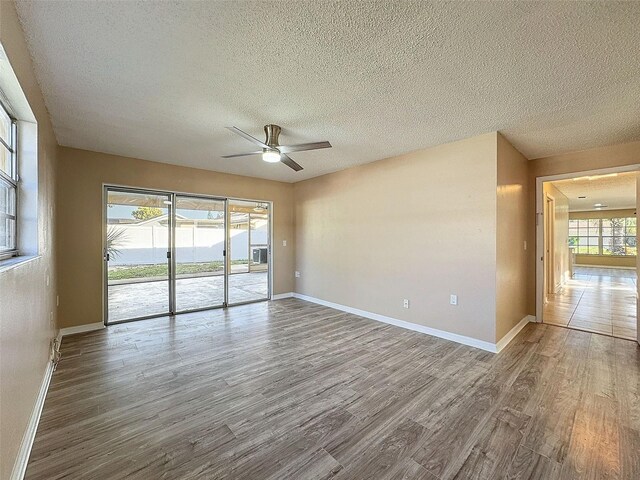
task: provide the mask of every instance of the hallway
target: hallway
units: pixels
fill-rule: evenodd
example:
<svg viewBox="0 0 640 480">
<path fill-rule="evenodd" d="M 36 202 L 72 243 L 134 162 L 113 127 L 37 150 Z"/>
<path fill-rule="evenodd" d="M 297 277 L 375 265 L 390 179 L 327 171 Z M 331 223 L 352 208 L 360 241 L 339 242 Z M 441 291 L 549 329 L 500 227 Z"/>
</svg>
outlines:
<svg viewBox="0 0 640 480">
<path fill-rule="evenodd" d="M 548 301 L 543 310 L 543 322 L 555 325 L 632 340 L 636 340 L 637 279 L 635 270 L 589 267 L 575 267 L 573 278 L 569 280 L 557 294 L 549 296 Z"/>
</svg>

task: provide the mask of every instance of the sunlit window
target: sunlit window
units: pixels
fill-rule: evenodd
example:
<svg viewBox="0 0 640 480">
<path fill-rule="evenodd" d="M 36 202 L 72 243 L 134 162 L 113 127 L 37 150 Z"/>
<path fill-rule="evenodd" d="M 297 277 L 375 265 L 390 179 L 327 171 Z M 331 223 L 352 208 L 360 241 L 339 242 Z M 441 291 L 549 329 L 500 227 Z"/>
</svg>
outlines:
<svg viewBox="0 0 640 480">
<path fill-rule="evenodd" d="M 16 123 L 11 117 L 5 107 L 0 102 L 0 259 L 10 257 L 16 253 L 17 198 L 18 182 L 16 147 L 16 140 L 17 136 Z"/>
<path fill-rule="evenodd" d="M 637 254 L 636 235 L 636 217 L 621 217 L 619 218 L 581 219 L 569 219 L 569 246 L 574 247 L 577 254 L 588 255 L 633 256 Z"/>
</svg>

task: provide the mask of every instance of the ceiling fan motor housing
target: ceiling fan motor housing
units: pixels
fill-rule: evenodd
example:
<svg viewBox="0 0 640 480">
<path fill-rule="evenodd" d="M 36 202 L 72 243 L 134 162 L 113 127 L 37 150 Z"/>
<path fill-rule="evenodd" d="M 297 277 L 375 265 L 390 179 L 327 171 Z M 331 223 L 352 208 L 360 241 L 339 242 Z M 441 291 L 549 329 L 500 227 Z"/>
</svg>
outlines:
<svg viewBox="0 0 640 480">
<path fill-rule="evenodd" d="M 281 127 L 273 124 L 269 124 L 264 126 L 264 130 L 266 135 L 266 139 L 265 143 L 270 147 L 277 148 L 279 145 L 279 136 L 281 131 Z"/>
</svg>

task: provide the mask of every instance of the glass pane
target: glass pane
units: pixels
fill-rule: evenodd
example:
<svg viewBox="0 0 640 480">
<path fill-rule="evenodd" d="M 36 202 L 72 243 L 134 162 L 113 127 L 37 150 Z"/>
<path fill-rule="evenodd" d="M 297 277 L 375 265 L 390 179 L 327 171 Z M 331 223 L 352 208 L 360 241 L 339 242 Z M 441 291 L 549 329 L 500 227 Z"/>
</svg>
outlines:
<svg viewBox="0 0 640 480">
<path fill-rule="evenodd" d="M 0 179 L 0 212 L 8 215 L 15 216 L 16 212 L 16 192 L 15 188 L 11 185 Z"/>
<path fill-rule="evenodd" d="M 4 108 L 0 106 L 0 136 L 4 142 L 8 145 L 12 146 L 11 136 L 11 132 L 12 124 L 11 120 L 7 113 L 5 112 Z"/>
<path fill-rule="evenodd" d="M 610 237 L 603 237 L 602 240 L 603 244 L 603 248 L 602 251 L 603 255 L 611 255 L 613 251 L 612 240 Z"/>
<path fill-rule="evenodd" d="M 611 228 L 611 220 L 609 219 L 602 219 L 602 224 L 603 228 Z"/>
<path fill-rule="evenodd" d="M 16 223 L 15 220 L 4 216 L 0 214 L 0 252 L 4 251 L 8 251 L 15 250 L 15 227 Z"/>
<path fill-rule="evenodd" d="M 577 253 L 580 254 L 587 254 L 588 252 L 588 247 L 586 246 L 579 246 L 577 249 Z"/>
<path fill-rule="evenodd" d="M 110 322 L 165 313 L 169 312 L 169 288 L 167 251 L 169 251 L 169 196 L 165 195 L 109 190 L 107 200 L 106 252 L 109 256 L 108 265 L 108 321 Z"/>
<path fill-rule="evenodd" d="M 629 226 L 636 226 L 636 218 L 634 217 L 629 217 L 627 218 L 626 219 L 626 225 Z"/>
<path fill-rule="evenodd" d="M 636 235 L 636 226 L 627 226 L 626 229 L 626 235 Z"/>
<path fill-rule="evenodd" d="M 14 178 L 13 172 L 12 157 L 11 153 L 8 151 L 4 145 L 0 143 L 0 168 L 9 178 Z"/>
<path fill-rule="evenodd" d="M 596 246 L 596 248 L 599 244 L 599 237 L 588 237 L 589 246 Z"/>
<path fill-rule="evenodd" d="M 581 236 L 585 236 L 585 237 L 589 235 L 589 231 L 588 228 L 584 227 L 586 228 L 579 228 L 578 235 Z"/>
<path fill-rule="evenodd" d="M 600 226 L 600 220 L 598 219 L 589 219 L 588 222 L 590 228 L 593 229 L 598 229 Z"/>
<path fill-rule="evenodd" d="M 577 236 L 578 234 L 578 229 L 576 228 L 569 228 L 569 236 Z"/>
<path fill-rule="evenodd" d="M 224 201 L 220 200 L 183 196 L 176 196 L 176 207 L 175 253 L 176 257 L 176 309 L 180 311 L 197 309 L 222 305 L 224 301 L 224 278 L 225 214 Z"/>
<path fill-rule="evenodd" d="M 605 236 L 611 236 L 612 234 L 612 229 L 609 227 L 603 227 L 602 231 L 602 235 Z"/>
<path fill-rule="evenodd" d="M 611 218 L 612 235 L 615 236 L 623 235 L 624 233 L 624 218 L 613 218 L 612 220 Z"/>
<path fill-rule="evenodd" d="M 624 237 L 612 237 L 611 240 L 611 247 L 610 247 L 612 256 L 613 255 L 625 255 Z"/>
<path fill-rule="evenodd" d="M 230 232 L 230 254 L 231 268 L 229 278 L 229 303 L 231 304 L 268 298 L 269 236 L 269 204 L 257 202 L 229 200 Z"/>
<path fill-rule="evenodd" d="M 588 246 L 588 237 L 579 237 L 578 240 L 578 244 L 581 246 Z"/>
<path fill-rule="evenodd" d="M 569 239 L 568 244 L 570 247 L 577 246 L 578 244 L 578 237 L 576 236 L 570 236 Z"/>
<path fill-rule="evenodd" d="M 578 226 L 578 220 L 574 219 L 570 219 L 569 222 L 569 227 L 570 229 L 579 227 Z"/>
</svg>

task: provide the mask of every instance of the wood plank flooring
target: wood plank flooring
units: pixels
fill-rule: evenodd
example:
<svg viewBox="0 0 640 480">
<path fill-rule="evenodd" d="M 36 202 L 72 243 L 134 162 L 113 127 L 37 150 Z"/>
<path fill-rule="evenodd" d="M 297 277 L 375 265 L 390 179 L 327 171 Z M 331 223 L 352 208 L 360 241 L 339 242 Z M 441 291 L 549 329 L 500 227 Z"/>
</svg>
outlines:
<svg viewBox="0 0 640 480">
<path fill-rule="evenodd" d="M 573 277 L 555 294 L 549 295 L 543 310 L 543 322 L 575 329 L 635 340 L 637 329 L 637 279 L 635 270 L 594 267 L 575 267 Z"/>
<path fill-rule="evenodd" d="M 530 324 L 498 355 L 294 299 L 289 299 L 113 326 L 104 330 L 64 338 L 61 362 L 54 373 L 25 478 L 30 479 L 372 479 L 639 479 L 640 470 L 640 350 L 635 342 L 547 325 Z"/>
</svg>

